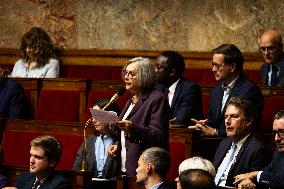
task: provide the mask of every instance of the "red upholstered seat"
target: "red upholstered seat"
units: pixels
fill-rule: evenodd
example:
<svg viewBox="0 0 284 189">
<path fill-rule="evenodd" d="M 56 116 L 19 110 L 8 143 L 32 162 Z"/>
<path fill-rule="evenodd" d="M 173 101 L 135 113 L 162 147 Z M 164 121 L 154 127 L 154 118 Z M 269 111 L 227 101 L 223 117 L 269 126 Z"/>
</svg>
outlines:
<svg viewBox="0 0 284 189">
<path fill-rule="evenodd" d="M 4 155 L 4 164 L 6 165 L 22 167 L 29 167 L 30 147 L 30 141 L 34 138 L 41 135 L 46 135 L 48 134 L 58 139 L 62 146 L 62 153 L 61 158 L 57 166 L 57 169 L 64 170 L 72 170 L 73 164 L 74 163 L 77 151 L 80 145 L 83 141 L 83 136 L 73 135 L 69 135 L 50 133 L 29 132 L 21 131 L 4 131 L 3 136 L 3 140 L 2 144 Z"/>
<path fill-rule="evenodd" d="M 255 83 L 256 84 L 261 84 L 261 82 L 259 70 L 245 70 L 244 72 L 248 79 L 249 79 Z"/>
<path fill-rule="evenodd" d="M 284 97 L 278 96 L 272 96 L 268 97 L 265 97 L 265 102 L 264 109 L 262 114 L 261 125 L 261 131 L 263 132 L 270 133 L 272 130 L 273 118 L 278 111 L 283 110 L 284 110 Z"/>
<path fill-rule="evenodd" d="M 112 80 L 121 80 L 122 78 L 121 77 L 122 67 L 113 67 L 112 72 Z"/>
<path fill-rule="evenodd" d="M 100 80 L 111 80 L 112 78 L 112 67 L 108 66 L 72 66 L 68 68 L 68 78 L 78 78 L 83 79 Z"/>
<path fill-rule="evenodd" d="M 217 84 L 217 80 L 216 82 L 214 74 L 211 70 L 207 69 L 209 70 L 205 69 L 207 70 L 203 70 L 202 77 L 202 83 L 205 84 Z"/>
<path fill-rule="evenodd" d="M 203 70 L 201 69 L 185 69 L 184 74 L 183 74 L 185 78 L 186 78 L 196 83 L 201 83 L 202 81 Z"/>
<path fill-rule="evenodd" d="M 179 165 L 185 158 L 185 146 L 184 142 L 174 141 L 170 141 L 169 148 L 170 155 L 171 159 L 171 164 L 169 172 L 167 176 L 167 180 L 173 181 L 177 176 L 178 178 L 178 169 Z"/>
<path fill-rule="evenodd" d="M 79 107 L 80 95 L 79 91 L 54 90 L 42 90 L 40 93 L 38 105 L 37 115 L 36 118 L 40 120 L 55 121 L 65 121 L 74 122 L 79 121 Z"/>
</svg>

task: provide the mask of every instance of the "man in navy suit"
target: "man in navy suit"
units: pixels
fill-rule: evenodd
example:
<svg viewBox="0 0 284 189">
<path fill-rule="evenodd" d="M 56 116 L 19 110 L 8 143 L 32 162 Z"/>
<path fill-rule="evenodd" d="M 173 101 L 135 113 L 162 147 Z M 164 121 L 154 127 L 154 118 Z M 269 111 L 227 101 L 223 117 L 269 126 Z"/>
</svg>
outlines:
<svg viewBox="0 0 284 189">
<path fill-rule="evenodd" d="M 238 187 L 240 187 L 244 189 L 253 189 L 257 186 L 265 186 L 266 188 L 277 189 L 283 189 L 284 187 L 284 132 L 284 110 L 281 110 L 275 115 L 273 123 L 273 130 L 275 137 L 275 142 L 277 146 L 278 150 L 274 153 L 273 159 L 270 163 L 270 164 L 260 171 L 256 171 L 244 174 L 239 175 L 235 177 L 235 183 L 238 183 Z"/>
<path fill-rule="evenodd" d="M 254 124 L 254 129 L 259 131 L 260 121 L 260 117 L 263 109 L 264 103 L 264 99 L 260 89 L 253 83 L 246 78 L 243 72 L 243 66 L 244 60 L 243 56 L 241 52 L 235 45 L 231 44 L 224 44 L 211 51 L 213 52 L 212 69 L 216 79 L 219 83 L 214 87 L 209 100 L 208 114 L 208 118 L 204 120 L 199 120 L 193 119 L 195 126 L 189 126 L 189 129 L 197 129 L 201 130 L 204 135 L 213 136 L 225 137 L 226 136 L 224 120 L 224 114 L 226 105 L 230 98 L 236 96 L 243 96 L 248 98 L 256 106 L 257 110 L 257 117 Z"/>
<path fill-rule="evenodd" d="M 37 188 L 44 189 L 71 189 L 71 185 L 69 184 L 68 180 L 54 170 L 60 158 L 61 150 L 61 145 L 54 137 L 46 135 L 47 136 L 40 136 L 35 138 L 31 141 L 30 158 L 30 173 L 25 173 L 19 176 L 16 182 L 15 187 L 8 187 L 4 189 L 39 189 Z"/>
<path fill-rule="evenodd" d="M 259 50 L 262 54 L 265 64 L 262 65 L 260 69 L 260 74 L 261 80 L 263 84 L 271 86 L 278 85 L 284 86 L 284 60 L 283 45 L 282 38 L 279 32 L 275 30 L 268 30 L 264 32 L 263 32 L 258 41 L 259 45 Z"/>
<path fill-rule="evenodd" d="M 268 151 L 266 147 L 254 134 L 252 129 L 256 111 L 254 105 L 244 97 L 232 97 L 228 103 L 225 113 L 225 122 L 226 128 L 227 138 L 223 140 L 218 147 L 215 155 L 213 163 L 216 169 L 215 184 L 219 186 L 233 186 L 234 177 L 239 174 L 262 169 L 268 164 L 269 160 Z"/>
<path fill-rule="evenodd" d="M 158 88 L 162 89 L 163 92 L 168 91 L 168 98 L 172 116 L 170 123 L 172 125 L 184 127 L 192 123 L 190 118 L 199 119 L 203 118 L 202 105 L 202 99 L 201 90 L 199 86 L 193 82 L 184 78 L 183 73 L 185 68 L 185 64 L 184 59 L 178 52 L 172 51 L 163 51 L 157 58 L 155 66 L 155 70 L 157 74 Z"/>
<path fill-rule="evenodd" d="M 0 107 L 0 117 L 3 118 L 24 118 L 25 114 L 25 102 L 24 91 L 21 85 L 19 85 L 16 81 L 10 80 L 7 78 L 8 74 L 7 70 L 0 68 L 0 100 L 1 98 Z"/>
<path fill-rule="evenodd" d="M 138 167 L 136 170 L 136 175 L 137 179 L 136 182 L 145 186 L 146 189 L 169 189 L 169 187 L 167 183 L 165 183 L 166 177 L 166 175 L 169 169 L 170 165 L 170 158 L 169 153 L 165 150 L 161 148 L 157 147 L 152 147 L 145 150 L 140 157 L 138 161 Z"/>
</svg>

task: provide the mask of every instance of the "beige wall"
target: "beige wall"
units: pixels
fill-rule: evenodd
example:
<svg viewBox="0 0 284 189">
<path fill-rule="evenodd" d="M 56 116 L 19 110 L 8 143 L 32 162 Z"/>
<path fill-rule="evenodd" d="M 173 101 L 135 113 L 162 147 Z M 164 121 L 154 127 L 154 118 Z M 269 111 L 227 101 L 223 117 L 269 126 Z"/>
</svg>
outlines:
<svg viewBox="0 0 284 189">
<path fill-rule="evenodd" d="M 223 43 L 233 43 L 240 47 L 242 51 L 251 52 L 257 52 L 257 46 L 256 41 L 258 35 L 263 29 L 273 27 L 282 31 L 284 28 L 284 1 L 274 0 L 158 0 L 42 0 L 0 0 L 0 48 L 18 48 L 20 43 L 21 36 L 32 26 L 40 26 L 46 30 L 52 37 L 57 46 L 69 49 L 77 48 L 80 49 L 91 49 L 95 48 L 104 49 L 158 50 L 164 50 L 169 49 L 181 51 L 209 51 L 213 48 Z"/>
</svg>

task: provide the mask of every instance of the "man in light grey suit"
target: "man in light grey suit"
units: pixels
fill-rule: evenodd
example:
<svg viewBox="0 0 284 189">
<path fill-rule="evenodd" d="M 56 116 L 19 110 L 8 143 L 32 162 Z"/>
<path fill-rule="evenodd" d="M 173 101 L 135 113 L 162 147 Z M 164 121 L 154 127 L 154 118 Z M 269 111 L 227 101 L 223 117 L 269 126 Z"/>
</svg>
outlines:
<svg viewBox="0 0 284 189">
<path fill-rule="evenodd" d="M 260 75 L 262 83 L 266 85 L 273 86 L 278 86 L 276 85 L 284 86 L 284 60 L 283 47 L 282 38 L 279 32 L 275 30 L 268 30 L 264 32 L 263 32 L 258 41 L 259 47 L 259 51 L 262 53 L 265 63 L 261 66 L 260 71 Z"/>
</svg>

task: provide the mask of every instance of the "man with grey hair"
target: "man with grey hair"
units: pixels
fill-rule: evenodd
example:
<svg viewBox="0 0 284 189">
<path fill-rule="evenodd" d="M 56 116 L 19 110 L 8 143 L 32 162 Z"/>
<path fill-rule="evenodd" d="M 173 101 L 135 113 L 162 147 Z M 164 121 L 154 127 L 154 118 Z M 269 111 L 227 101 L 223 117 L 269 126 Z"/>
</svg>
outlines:
<svg viewBox="0 0 284 189">
<path fill-rule="evenodd" d="M 235 184 L 238 184 L 238 187 L 245 189 L 253 189 L 260 185 L 260 186 L 264 186 L 265 188 L 278 189 L 283 189 L 284 187 L 284 131 L 284 110 L 281 110 L 275 115 L 273 123 L 273 129 L 274 139 L 278 149 L 274 154 L 273 159 L 270 163 L 270 164 L 260 171 L 256 171 L 244 174 L 238 175 L 235 178 Z"/>
<path fill-rule="evenodd" d="M 214 177 L 215 177 L 216 173 L 214 165 L 208 160 L 198 156 L 194 156 L 194 157 L 186 159 L 181 163 L 180 162 L 179 169 L 179 174 L 184 171 L 190 169 L 201 169 L 207 171 Z"/>
<path fill-rule="evenodd" d="M 178 176 L 175 180 L 177 185 L 177 189 L 181 189 L 182 187 L 179 180 L 181 173 L 185 171 L 194 169 L 199 170 L 203 170 L 207 172 L 211 175 L 212 178 L 215 177 L 216 173 L 214 165 L 208 160 L 198 156 L 194 156 L 196 157 L 189 158 L 184 160 L 179 166 L 179 178 Z"/>
<path fill-rule="evenodd" d="M 170 187 L 165 183 L 166 177 L 166 175 L 169 169 L 170 165 L 170 158 L 169 153 L 165 150 L 161 148 L 157 147 L 152 147 L 145 150 L 140 157 L 138 161 L 138 167 L 136 170 L 136 175 L 137 179 L 136 182 L 144 185 L 146 189 L 167 189 Z"/>
</svg>

